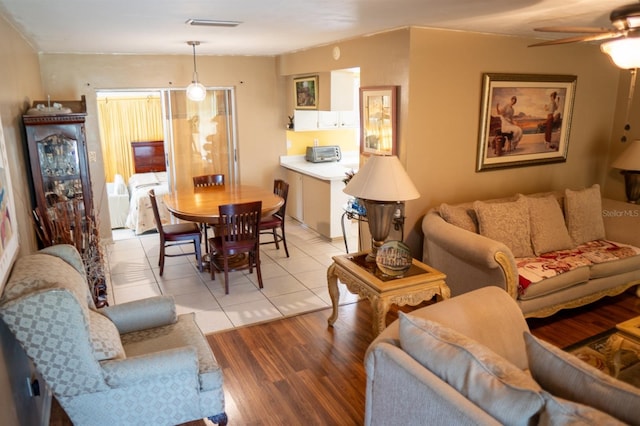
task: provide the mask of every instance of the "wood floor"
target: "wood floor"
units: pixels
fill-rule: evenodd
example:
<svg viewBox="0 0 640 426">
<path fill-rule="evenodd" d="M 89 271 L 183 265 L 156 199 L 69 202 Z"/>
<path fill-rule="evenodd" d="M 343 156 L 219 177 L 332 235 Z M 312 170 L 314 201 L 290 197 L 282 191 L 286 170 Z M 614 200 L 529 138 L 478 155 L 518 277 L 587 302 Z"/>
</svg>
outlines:
<svg viewBox="0 0 640 426">
<path fill-rule="evenodd" d="M 367 301 L 341 306 L 338 320 L 333 328 L 326 326 L 330 310 L 326 309 L 290 318 L 214 334 L 207 336 L 224 374 L 226 407 L 230 425 L 362 425 L 364 420 L 365 388 L 366 378 L 363 365 L 364 354 L 373 337 L 371 330 L 371 310 Z M 602 300 L 586 307 L 561 312 L 549 318 L 527 320 L 533 334 L 560 347 L 564 347 L 611 328 L 617 323 L 640 315 L 640 300 L 631 292 L 619 296 Z M 51 425 L 67 425 L 71 424 L 59 410 L 52 414 Z M 392 310 L 387 317 L 388 323 L 397 317 L 397 310 Z M 188 425 L 204 425 L 203 420 Z M 413 308 L 402 308 L 407 312 Z"/>
</svg>

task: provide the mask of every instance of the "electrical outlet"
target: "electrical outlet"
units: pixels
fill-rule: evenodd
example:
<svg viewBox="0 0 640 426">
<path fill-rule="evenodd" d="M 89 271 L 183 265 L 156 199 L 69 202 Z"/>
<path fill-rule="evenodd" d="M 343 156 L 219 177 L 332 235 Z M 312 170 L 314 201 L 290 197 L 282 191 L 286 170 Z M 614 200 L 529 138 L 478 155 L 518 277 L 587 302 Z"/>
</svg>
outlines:
<svg viewBox="0 0 640 426">
<path fill-rule="evenodd" d="M 40 396 L 40 385 L 38 380 L 27 377 L 26 381 L 28 392 L 29 397 L 33 397 Z"/>
<path fill-rule="evenodd" d="M 95 151 L 89 151 L 88 153 L 89 161 L 92 162 L 96 162 L 97 160 L 97 155 Z"/>
</svg>

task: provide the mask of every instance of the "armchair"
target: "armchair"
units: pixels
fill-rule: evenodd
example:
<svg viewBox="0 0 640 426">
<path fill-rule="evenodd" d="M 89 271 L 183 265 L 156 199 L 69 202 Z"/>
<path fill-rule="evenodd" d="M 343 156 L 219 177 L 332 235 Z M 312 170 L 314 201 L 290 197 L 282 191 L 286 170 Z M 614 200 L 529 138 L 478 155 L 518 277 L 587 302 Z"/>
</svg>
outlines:
<svg viewBox="0 0 640 426">
<path fill-rule="evenodd" d="M 108 425 L 125 424 L 177 424 L 207 417 L 215 423 L 226 425 L 222 372 L 205 338 L 195 322 L 193 314 L 177 316 L 173 298 L 162 296 L 136 301 L 96 310 L 87 285 L 83 264 L 75 247 L 67 245 L 56 245 L 17 260 L 0 299 L 0 315 L 32 360 L 54 395 L 74 424 Z"/>
</svg>

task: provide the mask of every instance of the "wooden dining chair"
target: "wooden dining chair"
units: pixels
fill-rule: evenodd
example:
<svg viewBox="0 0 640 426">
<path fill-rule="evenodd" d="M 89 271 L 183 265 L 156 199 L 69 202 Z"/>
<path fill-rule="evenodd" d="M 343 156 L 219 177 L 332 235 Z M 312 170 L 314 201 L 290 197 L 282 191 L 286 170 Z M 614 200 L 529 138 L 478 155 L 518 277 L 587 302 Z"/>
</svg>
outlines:
<svg viewBox="0 0 640 426">
<path fill-rule="evenodd" d="M 200 273 L 203 269 L 201 251 L 201 235 L 199 226 L 195 223 L 189 222 L 174 224 L 163 225 L 160 216 L 154 189 L 148 192 L 150 199 L 158 233 L 160 237 L 160 255 L 158 264 L 160 268 L 159 275 L 163 276 L 165 257 L 173 257 L 189 255 L 196 255 L 197 263 Z M 194 246 L 194 252 L 180 252 L 176 254 L 166 254 L 166 248 L 179 245 L 190 244 L 192 242 Z"/>
<path fill-rule="evenodd" d="M 282 241 L 287 258 L 289 255 L 285 233 L 285 218 L 289 184 L 283 180 L 277 178 L 274 182 L 273 192 L 277 195 L 283 198 L 284 202 L 280 208 L 276 212 L 269 216 L 262 218 L 260 225 L 260 235 L 273 235 L 273 241 L 261 241 L 260 245 L 267 244 L 274 244 L 279 251 L 279 243 Z M 278 229 L 280 229 L 280 233 L 277 233 Z"/>
<path fill-rule="evenodd" d="M 194 186 L 197 187 L 216 186 L 225 184 L 225 174 L 210 174 L 208 175 L 194 176 L 193 179 Z"/>
<path fill-rule="evenodd" d="M 207 175 L 193 176 L 193 181 L 194 187 L 221 186 L 225 184 L 225 174 L 209 174 Z M 204 232 L 204 238 L 206 242 L 208 238 L 207 232 L 208 225 L 205 223 L 200 223 L 199 225 L 201 230 Z M 208 245 L 207 247 L 207 253 L 208 251 Z"/>
<path fill-rule="evenodd" d="M 220 205 L 218 222 L 217 235 L 208 240 L 210 252 L 210 267 L 211 279 L 215 279 L 215 271 L 224 272 L 225 286 L 225 294 L 229 294 L 229 271 L 248 269 L 252 274 L 254 266 L 257 273 L 259 288 L 263 288 L 262 276 L 260 267 L 259 228 L 262 205 L 262 201 L 244 203 Z"/>
</svg>

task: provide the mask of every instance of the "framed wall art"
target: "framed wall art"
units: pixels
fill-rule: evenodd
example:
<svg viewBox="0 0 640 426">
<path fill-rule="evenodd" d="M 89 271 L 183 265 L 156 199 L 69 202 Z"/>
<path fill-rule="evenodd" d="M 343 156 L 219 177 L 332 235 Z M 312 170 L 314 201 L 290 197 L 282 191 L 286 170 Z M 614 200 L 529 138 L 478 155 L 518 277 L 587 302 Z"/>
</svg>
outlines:
<svg viewBox="0 0 640 426">
<path fill-rule="evenodd" d="M 1 293 L 18 253 L 19 241 L 15 208 L 15 201 L 13 197 L 9 162 L 7 157 L 2 124 L 0 121 L 0 293 Z"/>
<path fill-rule="evenodd" d="M 312 110 L 318 108 L 318 75 L 309 76 L 294 78 L 294 101 L 295 109 L 308 109 Z"/>
<path fill-rule="evenodd" d="M 360 136 L 361 138 L 360 149 L 361 154 L 368 155 L 376 154 L 381 155 L 397 155 L 397 125 L 396 121 L 397 117 L 397 94 L 398 86 L 385 86 L 383 87 L 360 87 L 360 117 L 361 127 Z"/>
<path fill-rule="evenodd" d="M 482 102 L 476 171 L 485 171 L 499 168 L 525 166 L 566 161 L 577 77 L 569 75 L 500 74 L 486 73 L 483 77 Z"/>
</svg>

